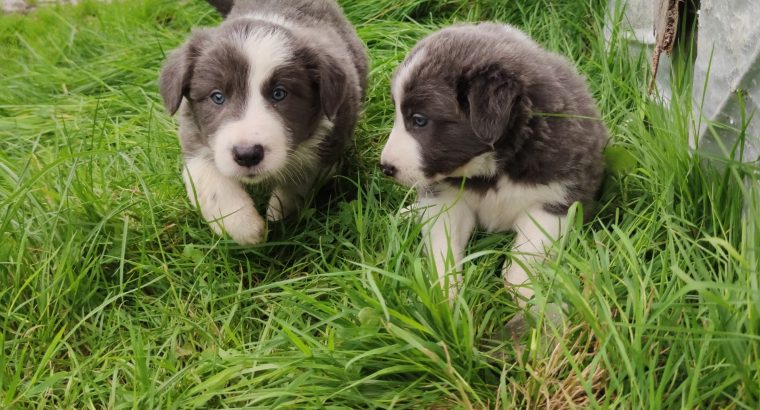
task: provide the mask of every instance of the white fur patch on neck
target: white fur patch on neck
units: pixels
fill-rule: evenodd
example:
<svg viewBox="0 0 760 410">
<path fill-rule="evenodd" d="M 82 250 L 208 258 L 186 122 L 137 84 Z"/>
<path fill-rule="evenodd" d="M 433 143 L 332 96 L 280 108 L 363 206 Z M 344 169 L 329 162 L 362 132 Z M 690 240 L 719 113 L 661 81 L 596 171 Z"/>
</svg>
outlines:
<svg viewBox="0 0 760 410">
<path fill-rule="evenodd" d="M 488 152 L 473 158 L 464 165 L 456 169 L 446 176 L 441 176 L 441 179 L 445 177 L 462 177 L 466 178 L 473 177 L 490 177 L 495 175 L 498 171 L 498 165 L 496 155 L 494 152 Z"/>
</svg>

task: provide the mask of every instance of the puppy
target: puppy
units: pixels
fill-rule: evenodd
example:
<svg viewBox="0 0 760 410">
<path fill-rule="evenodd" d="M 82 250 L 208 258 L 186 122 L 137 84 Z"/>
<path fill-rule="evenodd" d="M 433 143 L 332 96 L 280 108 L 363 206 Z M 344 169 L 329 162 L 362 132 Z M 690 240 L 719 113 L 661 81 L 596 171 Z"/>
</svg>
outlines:
<svg viewBox="0 0 760 410">
<path fill-rule="evenodd" d="M 365 48 L 335 1 L 293 0 L 289 1 L 267 0 L 231 1 L 209 0 L 226 19 L 219 27 L 195 30 L 185 44 L 170 54 L 160 74 L 160 92 L 167 111 L 172 115 L 179 110 L 179 136 L 184 157 L 184 180 L 189 198 L 217 234 L 226 233 L 239 244 L 256 244 L 265 237 L 265 222 L 254 207 L 253 201 L 244 188 L 244 184 L 266 183 L 273 191 L 266 213 L 269 220 L 278 220 L 298 209 L 320 178 L 332 172 L 353 132 L 361 106 L 367 82 L 368 60 Z"/>
<path fill-rule="evenodd" d="M 580 202 L 589 210 L 602 181 L 603 173 L 602 152 L 608 136 L 584 81 L 565 58 L 544 50 L 519 30 L 507 25 L 485 23 L 450 27 L 433 34 L 418 43 L 397 70 L 392 81 L 392 94 L 395 106 L 395 122 L 381 156 L 381 170 L 401 183 L 417 189 L 419 197 L 415 209 L 419 210 L 425 223 L 423 231 L 444 288 L 447 268 L 459 269 L 467 242 L 477 224 L 492 232 L 515 230 L 514 261 L 506 264 L 503 273 L 506 283 L 518 288 L 522 303 L 534 294 L 528 285 L 527 263 L 544 258 L 546 247 L 559 236 L 571 203 Z M 456 294 L 456 282 L 448 285 L 451 298 Z"/>
</svg>

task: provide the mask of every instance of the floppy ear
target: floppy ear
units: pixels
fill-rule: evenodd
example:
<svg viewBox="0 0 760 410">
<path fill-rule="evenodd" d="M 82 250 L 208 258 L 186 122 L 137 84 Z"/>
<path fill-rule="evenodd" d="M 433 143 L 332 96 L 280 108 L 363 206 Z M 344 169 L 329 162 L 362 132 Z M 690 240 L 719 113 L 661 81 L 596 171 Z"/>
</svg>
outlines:
<svg viewBox="0 0 760 410">
<path fill-rule="evenodd" d="M 318 69 L 320 101 L 324 115 L 330 120 L 334 119 L 343 103 L 346 96 L 345 90 L 346 86 L 346 75 L 344 71 L 332 57 L 324 56 L 319 56 Z"/>
<path fill-rule="evenodd" d="M 223 17 L 227 17 L 228 14 L 230 14 L 230 10 L 232 10 L 232 6 L 234 2 L 233 0 L 207 0 L 210 5 L 216 9 Z"/>
<path fill-rule="evenodd" d="M 162 97 L 166 111 L 174 116 L 180 105 L 183 97 L 188 95 L 190 82 L 195 59 L 199 56 L 203 46 L 210 36 L 208 32 L 199 30 L 193 33 L 187 43 L 172 52 L 167 59 L 162 69 L 159 83 L 160 93 Z"/>
<path fill-rule="evenodd" d="M 475 73 L 466 82 L 466 105 L 469 109 L 469 116 L 472 128 L 477 136 L 485 142 L 492 146 L 509 130 L 520 120 L 518 117 L 527 115 L 521 107 L 524 99 L 522 83 L 499 67 L 490 66 Z M 460 95 L 460 103 L 462 102 L 464 95 Z"/>
</svg>

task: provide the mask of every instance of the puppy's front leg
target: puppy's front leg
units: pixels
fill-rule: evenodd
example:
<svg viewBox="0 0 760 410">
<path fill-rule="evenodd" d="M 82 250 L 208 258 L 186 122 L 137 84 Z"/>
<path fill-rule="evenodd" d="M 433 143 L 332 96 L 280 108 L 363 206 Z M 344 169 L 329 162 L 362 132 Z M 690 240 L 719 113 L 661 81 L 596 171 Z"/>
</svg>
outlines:
<svg viewBox="0 0 760 410">
<path fill-rule="evenodd" d="M 317 179 L 316 173 L 310 173 L 310 174 L 296 180 L 281 184 L 275 187 L 269 201 L 266 213 L 268 221 L 279 221 L 289 216 L 296 211 L 303 207 L 307 196 L 312 190 Z"/>
<path fill-rule="evenodd" d="M 546 255 L 546 250 L 559 236 L 566 217 L 548 212 L 542 208 L 537 208 L 522 215 L 515 221 L 514 229 L 517 233 L 513 250 L 513 263 L 506 262 L 503 271 L 504 281 L 510 286 L 516 287 L 520 297 L 518 303 L 522 308 L 527 302 L 535 293 L 529 283 L 529 277 L 525 269 L 529 264 L 542 261 Z"/>
<path fill-rule="evenodd" d="M 450 280 L 446 288 L 446 280 L 449 269 L 453 267 L 456 272 L 460 270 L 465 248 L 475 226 L 475 218 L 474 214 L 464 201 L 456 197 L 444 196 L 435 196 L 431 197 L 424 197 L 419 200 L 417 207 L 422 210 L 423 233 L 428 249 L 434 260 L 440 283 L 442 288 L 448 291 L 449 299 L 452 300 L 456 297 L 461 280 L 461 275 L 456 274 L 455 280 Z"/>
<path fill-rule="evenodd" d="M 284 187 L 280 186 L 274 189 L 270 198 L 266 212 L 267 220 L 272 221 L 279 221 L 290 215 L 303 206 L 304 199 L 297 191 L 288 186 Z"/>
<path fill-rule="evenodd" d="M 225 232 L 238 243 L 244 245 L 253 245 L 262 241 L 265 231 L 265 222 L 256 210 L 252 199 L 239 182 L 224 176 L 216 168 L 210 159 L 200 156 L 186 159 L 185 169 L 183 175 L 188 196 L 192 204 L 200 209 L 201 213 L 214 232 L 221 235 Z"/>
</svg>

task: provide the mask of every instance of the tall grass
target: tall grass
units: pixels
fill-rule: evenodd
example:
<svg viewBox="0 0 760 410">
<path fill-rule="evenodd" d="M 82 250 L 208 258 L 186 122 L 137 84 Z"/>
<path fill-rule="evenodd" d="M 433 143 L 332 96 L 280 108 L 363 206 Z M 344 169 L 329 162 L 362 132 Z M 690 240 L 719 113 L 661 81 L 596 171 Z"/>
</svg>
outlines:
<svg viewBox="0 0 760 410">
<path fill-rule="evenodd" d="M 179 174 L 180 153 L 173 120 L 162 111 L 155 78 L 167 51 L 181 43 L 192 26 L 217 24 L 219 18 L 202 2 L 141 1 L 106 3 L 88 2 L 69 8 L 45 7 L 28 16 L 0 16 L 0 343 L 0 408 L 187 408 L 192 407 L 329 408 L 700 407 L 759 408 L 760 399 L 760 327 L 758 166 L 728 161 L 708 162 L 687 147 L 693 125 L 687 91 L 677 91 L 671 104 L 663 106 L 646 98 L 647 63 L 616 36 L 607 44 L 602 34 L 605 1 L 534 2 L 354 0 L 342 4 L 372 53 L 373 67 L 368 102 L 355 139 L 358 163 L 346 172 L 343 189 L 325 204 L 272 227 L 268 243 L 249 249 L 213 236 L 186 199 Z M 569 55 L 587 77 L 612 134 L 610 170 L 597 218 L 584 225 L 579 220 L 557 246 L 554 262 L 535 269 L 537 297 L 567 302 L 569 314 L 567 326 L 538 325 L 518 339 L 504 325 L 518 311 L 498 277 L 502 260 L 508 256 L 512 235 L 477 235 L 470 244 L 462 295 L 452 306 L 432 287 L 431 263 L 422 254 L 417 224 L 399 213 L 414 198 L 375 171 L 378 155 L 393 120 L 388 85 L 392 70 L 418 38 L 445 24 L 485 19 L 504 21 L 521 27 L 550 49 Z"/>
</svg>

